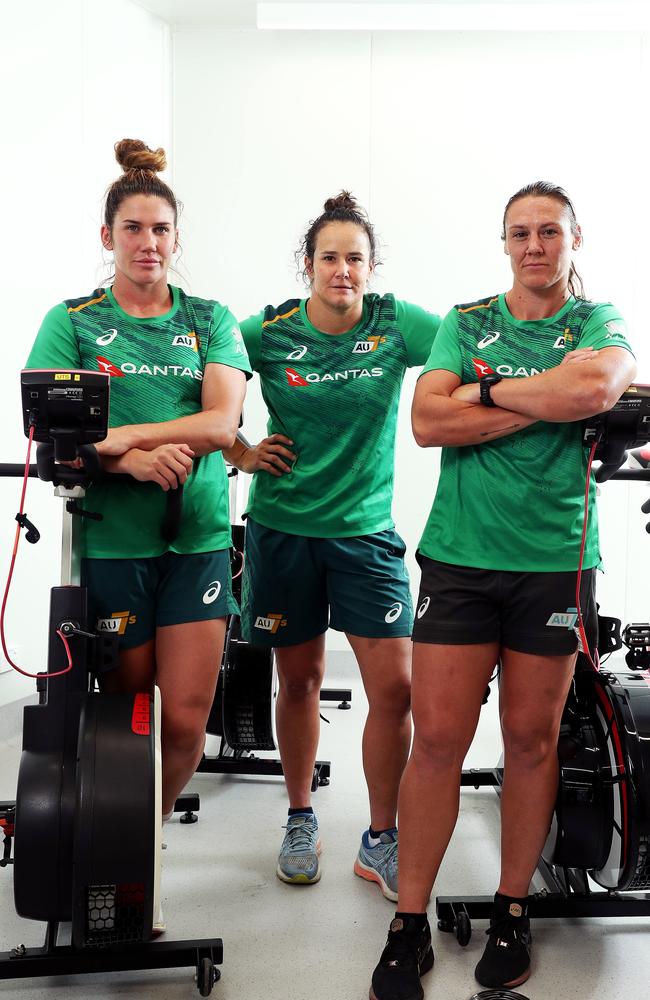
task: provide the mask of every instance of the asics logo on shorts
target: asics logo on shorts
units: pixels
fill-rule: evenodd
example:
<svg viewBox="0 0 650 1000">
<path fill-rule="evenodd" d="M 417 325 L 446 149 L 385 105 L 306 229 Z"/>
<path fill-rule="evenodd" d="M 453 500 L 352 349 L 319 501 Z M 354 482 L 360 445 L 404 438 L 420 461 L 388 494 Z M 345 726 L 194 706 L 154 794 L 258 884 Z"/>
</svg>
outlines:
<svg viewBox="0 0 650 1000">
<path fill-rule="evenodd" d="M 425 615 L 429 607 L 430 603 L 430 598 L 428 595 L 423 601 L 419 607 L 417 611 L 417 618 L 420 619 Z"/>
<path fill-rule="evenodd" d="M 403 610 L 403 606 L 401 602 L 396 602 L 388 611 L 385 616 L 385 622 L 390 624 L 396 621 L 400 616 Z"/>
<path fill-rule="evenodd" d="M 210 583 L 208 588 L 202 598 L 203 603 L 207 605 L 212 604 L 218 597 L 221 591 L 221 581 L 214 581 Z"/>
</svg>

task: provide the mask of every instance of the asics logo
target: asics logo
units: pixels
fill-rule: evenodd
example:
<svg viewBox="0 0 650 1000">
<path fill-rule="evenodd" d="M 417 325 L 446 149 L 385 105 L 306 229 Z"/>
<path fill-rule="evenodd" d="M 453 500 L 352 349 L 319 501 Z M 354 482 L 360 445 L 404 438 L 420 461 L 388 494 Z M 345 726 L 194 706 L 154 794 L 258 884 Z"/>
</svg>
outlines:
<svg viewBox="0 0 650 1000">
<path fill-rule="evenodd" d="M 299 360 L 303 358 L 307 351 L 307 345 L 302 345 L 297 348 L 287 355 L 287 360 Z"/>
<path fill-rule="evenodd" d="M 396 621 L 400 616 L 403 610 L 403 606 L 401 602 L 396 602 L 388 611 L 385 616 L 385 622 L 390 624 Z"/>
<path fill-rule="evenodd" d="M 117 328 L 110 329 L 104 334 L 98 337 L 96 340 L 97 345 L 102 346 L 107 346 L 111 344 L 114 340 L 118 334 Z"/>
<path fill-rule="evenodd" d="M 490 332 L 477 343 L 477 348 L 482 349 L 492 344 L 498 340 L 500 336 L 500 332 L 496 332 L 492 331 L 494 332 Z"/>
<path fill-rule="evenodd" d="M 214 581 L 210 583 L 208 588 L 202 598 L 203 603 L 207 605 L 212 604 L 219 596 L 221 589 L 221 581 Z"/>
<path fill-rule="evenodd" d="M 420 619 L 425 615 L 430 605 L 430 598 L 428 595 L 423 601 L 419 607 L 417 611 L 417 618 Z"/>
</svg>

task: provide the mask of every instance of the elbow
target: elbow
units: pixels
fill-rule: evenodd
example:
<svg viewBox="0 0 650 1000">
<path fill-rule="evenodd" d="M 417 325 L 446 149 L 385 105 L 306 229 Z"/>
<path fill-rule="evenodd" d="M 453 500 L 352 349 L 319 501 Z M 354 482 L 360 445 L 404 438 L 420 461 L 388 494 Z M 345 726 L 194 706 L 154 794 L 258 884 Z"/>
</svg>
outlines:
<svg viewBox="0 0 650 1000">
<path fill-rule="evenodd" d="M 434 447 L 440 445 L 442 442 L 438 440 L 431 425 L 414 419 L 412 422 L 412 430 L 414 438 L 418 446 L 422 448 Z"/>
<path fill-rule="evenodd" d="M 582 413 L 587 413 L 590 415 L 594 415 L 606 412 L 612 409 L 619 399 L 621 394 L 618 388 L 609 384 L 603 379 L 593 380 L 589 385 L 585 387 L 579 407 Z"/>
</svg>

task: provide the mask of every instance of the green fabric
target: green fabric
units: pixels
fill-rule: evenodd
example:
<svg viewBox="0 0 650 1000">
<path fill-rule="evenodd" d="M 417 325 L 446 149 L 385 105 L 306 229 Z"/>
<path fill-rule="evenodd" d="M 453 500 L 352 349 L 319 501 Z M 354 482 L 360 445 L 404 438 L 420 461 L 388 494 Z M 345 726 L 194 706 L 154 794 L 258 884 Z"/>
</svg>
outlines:
<svg viewBox="0 0 650 1000">
<path fill-rule="evenodd" d="M 441 321 L 439 317 L 388 295 L 366 294 L 362 319 L 352 330 L 337 336 L 318 331 L 307 318 L 306 300 L 291 300 L 276 308 L 271 306 L 240 325 L 254 368 L 260 373 L 262 392 L 269 413 L 268 434 L 283 433 L 294 442 L 297 458 L 292 471 L 277 478 L 263 471 L 255 473 L 247 511 L 258 523 L 291 534 L 319 537 L 346 537 L 374 533 L 394 526 L 391 514 L 394 470 L 394 448 L 399 397 L 406 368 L 424 363 Z"/>
<path fill-rule="evenodd" d="M 538 422 L 516 433 L 483 444 L 443 448 L 439 480 L 435 500 L 420 543 L 421 552 L 433 559 L 458 565 L 499 570 L 551 572 L 577 570 L 582 527 L 588 451 L 582 444 L 582 421 L 570 423 Z M 589 346 L 597 348 L 616 346 L 631 350 L 626 338 L 624 321 L 615 306 L 570 299 L 554 317 L 536 321 L 515 320 L 509 312 L 502 294 L 465 306 L 457 306 L 445 317 L 423 372 L 444 369 L 459 375 L 463 384 L 477 382 L 475 359 L 505 377 L 527 377 L 557 366 L 568 351 Z M 592 478 L 589 500 L 589 520 L 584 567 L 591 568 L 600 562 L 595 500 L 595 483 Z"/>
<path fill-rule="evenodd" d="M 89 296 L 59 304 L 47 313 L 27 361 L 27 368 L 80 368 L 110 371 L 110 426 L 166 421 L 201 412 L 202 375 L 207 363 L 218 363 L 250 373 L 250 367 L 237 322 L 228 309 L 218 303 L 189 296 L 171 285 L 172 306 L 168 314 L 144 319 L 129 316 L 117 304 L 110 289 L 98 289 Z M 184 489 L 183 512 L 180 533 L 170 546 L 159 536 L 167 495 L 154 483 L 95 484 L 88 490 L 85 506 L 104 515 L 102 521 L 84 520 L 84 555 L 93 558 L 140 558 L 157 556 L 168 550 L 183 553 L 214 551 L 230 546 L 230 525 L 226 470 L 221 452 L 196 458 Z"/>
</svg>

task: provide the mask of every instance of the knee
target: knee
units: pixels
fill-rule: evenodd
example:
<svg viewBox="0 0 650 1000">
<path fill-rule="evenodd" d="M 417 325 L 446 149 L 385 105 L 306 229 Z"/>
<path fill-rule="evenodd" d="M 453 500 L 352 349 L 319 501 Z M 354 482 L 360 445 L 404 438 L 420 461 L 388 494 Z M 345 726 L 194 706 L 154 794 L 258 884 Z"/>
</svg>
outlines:
<svg viewBox="0 0 650 1000">
<path fill-rule="evenodd" d="M 292 701 L 299 701 L 311 698 L 320 692 L 322 680 L 322 672 L 316 668 L 312 669 L 307 668 L 299 673 L 279 673 L 279 686 L 281 694 Z"/>
<path fill-rule="evenodd" d="M 411 700 L 411 689 L 410 678 L 394 678 L 373 693 L 369 698 L 369 711 L 400 719 L 410 714 Z"/>
<path fill-rule="evenodd" d="M 540 720 L 536 720 L 531 724 L 530 720 L 520 720 L 503 717 L 501 724 L 505 754 L 510 759 L 516 759 L 526 766 L 533 768 L 545 762 L 550 756 L 554 757 L 557 752 L 557 727 L 540 725 Z"/>
<path fill-rule="evenodd" d="M 464 758 L 467 750 L 466 741 L 460 739 L 459 734 L 444 726 L 436 727 L 424 727 L 416 725 L 415 729 L 412 752 L 413 760 L 421 766 L 431 769 L 448 771 L 461 769 Z"/>
<path fill-rule="evenodd" d="M 167 750 L 172 749 L 178 753 L 189 756 L 199 753 L 203 748 L 205 737 L 205 721 L 202 714 L 183 712 L 163 714 L 162 729 L 162 742 Z"/>
</svg>

